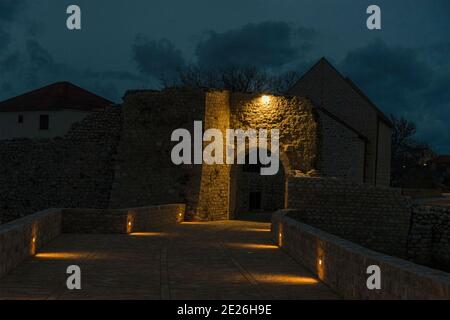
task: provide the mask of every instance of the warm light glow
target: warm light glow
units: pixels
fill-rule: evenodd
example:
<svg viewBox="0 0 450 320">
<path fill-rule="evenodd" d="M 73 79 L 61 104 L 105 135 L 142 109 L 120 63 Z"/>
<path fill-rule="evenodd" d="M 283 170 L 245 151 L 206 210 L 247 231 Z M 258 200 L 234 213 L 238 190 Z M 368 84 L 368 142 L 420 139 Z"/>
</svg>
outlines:
<svg viewBox="0 0 450 320">
<path fill-rule="evenodd" d="M 282 223 L 279 223 L 278 228 L 278 233 L 279 231 L 278 237 L 279 235 L 278 242 L 278 246 L 281 247 L 283 246 L 283 227 Z"/>
<path fill-rule="evenodd" d="M 322 246 L 321 240 L 318 239 L 317 242 L 317 253 L 316 258 L 317 256 L 316 269 L 316 273 L 318 277 L 320 280 L 324 280 L 326 276 L 325 260 L 326 254 Z"/>
<path fill-rule="evenodd" d="M 194 222 L 190 221 L 192 222 L 182 222 L 183 225 L 203 225 L 207 223 L 208 222 Z"/>
<path fill-rule="evenodd" d="M 155 237 L 164 236 L 168 235 L 166 233 L 158 232 L 137 232 L 135 233 L 130 233 L 130 236 L 137 237 Z"/>
<path fill-rule="evenodd" d="M 305 277 L 290 275 L 267 275 L 267 277 L 261 278 L 257 276 L 259 275 L 254 275 L 255 278 L 260 282 L 273 283 L 284 284 L 303 285 L 307 285 L 314 284 L 318 283 L 318 280 L 310 277 Z"/>
<path fill-rule="evenodd" d="M 33 244 L 34 243 L 36 243 L 36 238 L 34 236 L 32 239 Z"/>
<path fill-rule="evenodd" d="M 80 259 L 84 258 L 85 259 L 87 255 L 86 253 L 79 253 L 59 252 L 50 252 L 48 253 L 39 253 L 35 255 L 36 258 L 43 259 L 65 260 Z"/>
<path fill-rule="evenodd" d="M 268 232 L 272 231 L 270 229 L 258 228 L 245 228 L 247 229 L 243 229 L 243 231 L 258 232 Z"/>
<path fill-rule="evenodd" d="M 128 222 L 128 226 L 130 226 L 131 228 L 132 223 L 130 222 Z"/>
<path fill-rule="evenodd" d="M 228 245 L 235 247 L 237 247 L 247 249 L 278 249 L 278 247 L 274 245 L 266 244 L 261 244 L 243 243 L 231 243 Z"/>
<path fill-rule="evenodd" d="M 293 285 L 313 285 L 319 283 L 318 279 L 312 277 L 304 276 L 289 274 L 284 274 L 262 273 L 252 273 L 252 275 L 258 283 L 269 284 Z"/>
<path fill-rule="evenodd" d="M 267 95 L 263 95 L 261 98 L 262 103 L 267 104 L 269 104 L 271 101 L 271 97 Z"/>
</svg>

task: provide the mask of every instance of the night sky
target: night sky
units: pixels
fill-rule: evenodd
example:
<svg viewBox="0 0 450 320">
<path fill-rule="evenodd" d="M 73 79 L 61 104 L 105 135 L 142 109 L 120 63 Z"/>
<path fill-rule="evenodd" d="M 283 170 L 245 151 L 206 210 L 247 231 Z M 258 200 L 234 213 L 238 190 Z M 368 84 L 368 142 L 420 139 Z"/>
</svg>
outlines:
<svg viewBox="0 0 450 320">
<path fill-rule="evenodd" d="M 53 82 L 67 80 L 119 102 L 127 89 L 154 88 L 158 86 L 157 78 L 173 76 L 178 68 L 193 63 L 206 67 L 219 67 L 225 64 L 251 64 L 271 73 L 293 70 L 303 72 L 324 55 L 343 73 L 353 79 L 384 112 L 412 120 L 418 125 L 418 137 L 431 145 L 440 153 L 450 153 L 450 0 L 415 1 L 309 0 L 128 0 L 0 0 L 0 100 Z M 382 31 L 371 31 L 366 28 L 366 7 L 371 4 L 378 4 L 382 10 Z M 66 27 L 66 8 L 71 4 L 80 5 L 82 12 L 82 31 L 69 31 Z"/>
</svg>

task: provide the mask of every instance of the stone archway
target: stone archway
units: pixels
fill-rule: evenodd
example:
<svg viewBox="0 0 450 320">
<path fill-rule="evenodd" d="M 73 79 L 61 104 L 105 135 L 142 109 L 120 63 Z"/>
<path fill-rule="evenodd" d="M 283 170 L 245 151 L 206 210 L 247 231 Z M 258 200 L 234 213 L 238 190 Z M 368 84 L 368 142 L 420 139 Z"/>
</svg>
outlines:
<svg viewBox="0 0 450 320">
<path fill-rule="evenodd" d="M 286 180 L 290 173 L 288 159 L 283 152 L 280 155 L 279 170 L 277 174 L 272 176 L 262 176 L 260 173 L 261 164 L 249 165 L 250 164 L 240 165 L 236 164 L 232 166 L 231 172 L 230 195 L 230 218 L 239 218 L 239 216 L 250 214 L 270 213 L 285 207 Z"/>
</svg>

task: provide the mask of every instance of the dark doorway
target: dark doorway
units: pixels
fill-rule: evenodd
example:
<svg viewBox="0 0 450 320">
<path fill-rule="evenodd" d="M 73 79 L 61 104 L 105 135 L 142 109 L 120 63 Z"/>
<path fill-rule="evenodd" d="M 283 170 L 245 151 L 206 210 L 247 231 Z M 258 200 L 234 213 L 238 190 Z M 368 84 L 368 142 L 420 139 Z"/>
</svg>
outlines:
<svg viewBox="0 0 450 320">
<path fill-rule="evenodd" d="M 280 163 L 278 174 L 271 176 L 266 176 L 261 174 L 261 168 L 265 166 L 260 163 L 252 164 L 235 165 L 232 170 L 231 174 L 230 195 L 230 216 L 237 219 L 246 218 L 252 216 L 259 219 L 259 218 L 280 209 L 284 208 L 285 192 L 285 178 L 284 169 L 281 162 Z M 248 158 L 246 162 L 249 163 Z"/>
<path fill-rule="evenodd" d="M 261 211 L 262 208 L 261 203 L 262 203 L 261 198 L 261 192 L 250 192 L 249 197 L 249 210 L 252 212 L 257 211 Z"/>
</svg>

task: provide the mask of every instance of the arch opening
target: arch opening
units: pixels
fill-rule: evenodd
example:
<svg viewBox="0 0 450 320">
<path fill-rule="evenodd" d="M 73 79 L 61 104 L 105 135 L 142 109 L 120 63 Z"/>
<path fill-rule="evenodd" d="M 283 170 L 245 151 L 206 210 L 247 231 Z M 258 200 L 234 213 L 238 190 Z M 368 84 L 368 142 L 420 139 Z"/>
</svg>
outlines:
<svg viewBox="0 0 450 320">
<path fill-rule="evenodd" d="M 247 150 L 246 155 L 246 164 L 236 164 L 232 166 L 231 175 L 230 193 L 231 199 L 230 207 L 231 218 L 237 219 L 250 216 L 256 218 L 259 216 L 263 217 L 270 213 L 285 207 L 286 178 L 287 176 L 285 167 L 285 163 L 280 155 L 279 169 L 277 174 L 270 176 L 265 176 L 261 175 L 261 168 L 265 166 L 258 159 L 258 164 L 249 164 L 249 155 Z M 258 148 L 258 155 L 260 150 Z"/>
</svg>

